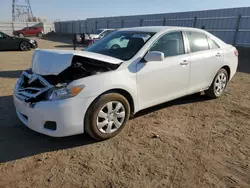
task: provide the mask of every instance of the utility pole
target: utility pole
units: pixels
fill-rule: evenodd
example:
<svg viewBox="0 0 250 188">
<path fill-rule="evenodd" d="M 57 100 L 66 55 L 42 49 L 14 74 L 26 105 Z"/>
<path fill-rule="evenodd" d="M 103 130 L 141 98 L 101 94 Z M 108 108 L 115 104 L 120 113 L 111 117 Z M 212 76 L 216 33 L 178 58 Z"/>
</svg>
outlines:
<svg viewBox="0 0 250 188">
<path fill-rule="evenodd" d="M 15 22 L 19 21 L 20 22 L 24 22 L 33 21 L 33 14 L 30 2 L 29 0 L 23 0 L 22 2 L 19 0 L 12 0 L 12 21 Z"/>
</svg>

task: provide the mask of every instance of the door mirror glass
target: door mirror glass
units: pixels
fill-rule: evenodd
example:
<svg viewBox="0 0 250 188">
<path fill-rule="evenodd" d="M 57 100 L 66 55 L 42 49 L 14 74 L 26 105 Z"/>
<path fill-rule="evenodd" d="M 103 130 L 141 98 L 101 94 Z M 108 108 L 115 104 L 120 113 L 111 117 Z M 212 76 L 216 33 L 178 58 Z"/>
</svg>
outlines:
<svg viewBox="0 0 250 188">
<path fill-rule="evenodd" d="M 164 53 L 157 51 L 150 51 L 152 52 L 148 52 L 144 58 L 147 62 L 154 61 L 163 61 L 164 59 Z"/>
</svg>

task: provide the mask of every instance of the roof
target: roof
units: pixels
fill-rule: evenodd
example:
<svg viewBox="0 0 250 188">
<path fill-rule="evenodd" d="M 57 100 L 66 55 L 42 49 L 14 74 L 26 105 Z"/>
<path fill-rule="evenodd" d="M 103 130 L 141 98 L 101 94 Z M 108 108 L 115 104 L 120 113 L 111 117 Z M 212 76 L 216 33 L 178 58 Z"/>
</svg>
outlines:
<svg viewBox="0 0 250 188">
<path fill-rule="evenodd" d="M 98 29 L 96 30 L 114 30 L 116 29 L 108 28 L 100 28 Z"/>
<path fill-rule="evenodd" d="M 132 31 L 147 32 L 154 32 L 156 33 L 169 30 L 192 30 L 201 31 L 200 29 L 185 27 L 169 26 L 145 26 L 147 27 L 143 26 L 145 27 L 140 27 L 124 28 L 119 30 L 126 31 Z"/>
</svg>

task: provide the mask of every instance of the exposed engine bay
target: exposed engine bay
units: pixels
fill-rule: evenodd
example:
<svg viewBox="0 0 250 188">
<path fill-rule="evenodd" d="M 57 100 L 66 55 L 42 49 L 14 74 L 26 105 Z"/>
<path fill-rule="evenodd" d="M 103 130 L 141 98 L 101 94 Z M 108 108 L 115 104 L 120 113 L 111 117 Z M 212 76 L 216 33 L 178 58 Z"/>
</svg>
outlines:
<svg viewBox="0 0 250 188">
<path fill-rule="evenodd" d="M 56 85 L 60 83 L 67 83 L 67 84 L 75 80 L 94 75 L 113 70 L 117 69 L 120 65 L 121 64 L 112 64 L 105 62 L 93 59 L 88 58 L 86 57 L 74 56 L 72 62 L 71 66 L 66 69 L 59 74 L 57 75 L 51 75 L 41 76 L 44 78 L 52 85 Z"/>
<path fill-rule="evenodd" d="M 47 100 L 54 90 L 58 89 L 65 87 L 70 83 L 75 80 L 90 76 L 117 69 L 121 64 L 113 64 L 99 60 L 94 59 L 75 55 L 72 59 L 71 65 L 57 75 L 41 75 L 34 73 L 32 69 L 29 69 L 23 72 L 15 88 L 16 92 L 18 98 L 27 102 L 36 102 L 44 100 Z"/>
</svg>

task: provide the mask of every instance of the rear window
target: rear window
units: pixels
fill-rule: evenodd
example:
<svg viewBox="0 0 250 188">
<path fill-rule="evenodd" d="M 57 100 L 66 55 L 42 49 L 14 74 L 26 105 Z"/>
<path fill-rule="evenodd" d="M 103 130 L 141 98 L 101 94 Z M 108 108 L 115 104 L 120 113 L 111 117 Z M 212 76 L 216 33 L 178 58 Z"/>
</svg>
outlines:
<svg viewBox="0 0 250 188">
<path fill-rule="evenodd" d="M 197 52 L 207 50 L 209 50 L 209 46 L 207 38 L 205 34 L 197 32 L 186 32 L 190 47 L 191 52 Z"/>
<path fill-rule="evenodd" d="M 209 37 L 208 36 L 208 40 L 210 47 L 210 49 L 216 49 L 220 48 L 218 44 L 213 40 Z"/>
</svg>

